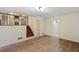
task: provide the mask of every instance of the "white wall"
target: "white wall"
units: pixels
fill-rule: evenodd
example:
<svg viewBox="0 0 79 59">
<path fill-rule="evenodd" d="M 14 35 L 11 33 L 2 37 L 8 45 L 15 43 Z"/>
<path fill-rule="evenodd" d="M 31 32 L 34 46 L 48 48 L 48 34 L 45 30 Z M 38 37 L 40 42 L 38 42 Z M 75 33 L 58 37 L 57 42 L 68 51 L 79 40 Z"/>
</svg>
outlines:
<svg viewBox="0 0 79 59">
<path fill-rule="evenodd" d="M 58 37 L 59 35 L 59 19 L 56 17 L 50 17 L 52 18 L 48 18 L 44 20 L 44 33 L 47 35 Z"/>
<path fill-rule="evenodd" d="M 54 17 L 45 19 L 44 24 L 44 33 L 47 35 L 58 37 L 69 40 L 77 42 L 79 42 L 79 35 L 78 37 L 79 33 L 79 13 L 70 13 L 72 14 L 67 14 L 62 16 Z"/>
<path fill-rule="evenodd" d="M 44 28 L 45 23 L 44 25 L 45 19 L 41 19 L 40 22 L 40 36 L 43 36 L 44 34 L 45 29 L 44 31 L 45 27 Z"/>
<path fill-rule="evenodd" d="M 0 26 L 0 47 L 11 44 L 16 43 L 21 41 L 26 40 L 26 26 Z M 22 39 L 20 40 L 18 40 L 18 37 L 22 37 Z"/>
<path fill-rule="evenodd" d="M 61 38 L 73 41 L 78 42 L 79 42 L 79 13 L 71 13 L 73 14 L 69 14 L 61 16 L 60 17 L 60 22 L 59 27 L 60 25 L 59 29 L 60 27 L 60 32 L 59 30 L 60 34 L 60 38 Z"/>
<path fill-rule="evenodd" d="M 44 23 L 45 25 L 44 24 L 45 29 L 44 27 L 45 33 L 47 35 L 52 35 L 53 33 L 53 24 L 52 26 L 53 22 L 52 24 L 53 19 L 52 21 L 49 17 L 47 20 L 46 18 Z"/>
</svg>

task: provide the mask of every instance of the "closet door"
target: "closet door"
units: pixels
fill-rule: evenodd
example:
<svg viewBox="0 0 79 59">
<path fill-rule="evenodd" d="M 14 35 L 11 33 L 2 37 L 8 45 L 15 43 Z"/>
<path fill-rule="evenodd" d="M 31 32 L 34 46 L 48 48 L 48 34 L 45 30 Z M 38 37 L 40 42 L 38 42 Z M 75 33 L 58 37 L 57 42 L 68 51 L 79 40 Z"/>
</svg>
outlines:
<svg viewBox="0 0 79 59">
<path fill-rule="evenodd" d="M 53 28 L 53 36 L 58 37 L 59 37 L 59 19 L 58 18 L 54 18 L 52 22 Z"/>
</svg>

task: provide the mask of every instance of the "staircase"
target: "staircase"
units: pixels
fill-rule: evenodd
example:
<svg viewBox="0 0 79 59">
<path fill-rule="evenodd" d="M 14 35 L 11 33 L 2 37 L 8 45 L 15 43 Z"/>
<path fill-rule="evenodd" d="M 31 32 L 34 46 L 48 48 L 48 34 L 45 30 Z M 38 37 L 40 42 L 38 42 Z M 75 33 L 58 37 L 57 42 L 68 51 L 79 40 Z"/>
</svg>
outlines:
<svg viewBox="0 0 79 59">
<path fill-rule="evenodd" d="M 34 33 L 33 33 L 31 28 L 29 28 L 31 27 L 27 25 L 27 37 L 35 36 L 34 35 Z"/>
</svg>

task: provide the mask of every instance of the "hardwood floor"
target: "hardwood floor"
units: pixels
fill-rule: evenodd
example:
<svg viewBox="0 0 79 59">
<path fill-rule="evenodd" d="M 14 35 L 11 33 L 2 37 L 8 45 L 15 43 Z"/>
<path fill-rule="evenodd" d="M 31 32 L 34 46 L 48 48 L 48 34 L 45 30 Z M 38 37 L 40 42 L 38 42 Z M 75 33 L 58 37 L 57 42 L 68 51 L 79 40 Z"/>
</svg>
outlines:
<svg viewBox="0 0 79 59">
<path fill-rule="evenodd" d="M 47 36 L 43 36 L 41 37 L 40 37 L 32 39 L 22 42 L 14 44 L 8 46 L 2 47 L 0 49 L 1 52 L 58 52 L 56 51 L 60 52 L 64 52 L 62 51 L 67 52 L 75 52 L 79 51 L 79 43 L 74 42 L 62 39 L 57 38 L 55 37 Z"/>
</svg>

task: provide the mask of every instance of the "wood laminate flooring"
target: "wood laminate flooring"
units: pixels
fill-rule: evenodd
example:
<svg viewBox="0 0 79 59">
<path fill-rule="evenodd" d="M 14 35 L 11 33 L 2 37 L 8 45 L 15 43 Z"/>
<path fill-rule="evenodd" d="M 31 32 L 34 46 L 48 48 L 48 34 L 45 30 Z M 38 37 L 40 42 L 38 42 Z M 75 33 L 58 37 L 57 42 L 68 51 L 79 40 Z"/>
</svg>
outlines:
<svg viewBox="0 0 79 59">
<path fill-rule="evenodd" d="M 45 35 L 45 36 L 40 37 L 28 40 L 18 43 L 10 45 L 3 47 L 0 48 L 0 52 L 75 52 L 79 51 L 79 43 L 74 42 L 62 39 L 60 39 L 58 38 Z"/>
</svg>

